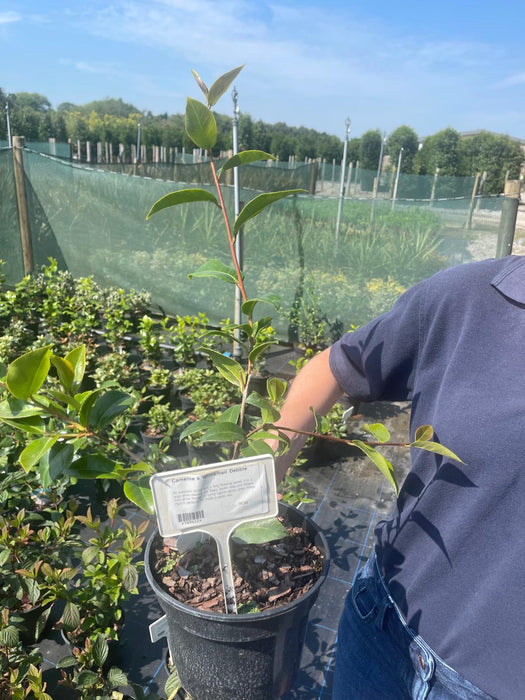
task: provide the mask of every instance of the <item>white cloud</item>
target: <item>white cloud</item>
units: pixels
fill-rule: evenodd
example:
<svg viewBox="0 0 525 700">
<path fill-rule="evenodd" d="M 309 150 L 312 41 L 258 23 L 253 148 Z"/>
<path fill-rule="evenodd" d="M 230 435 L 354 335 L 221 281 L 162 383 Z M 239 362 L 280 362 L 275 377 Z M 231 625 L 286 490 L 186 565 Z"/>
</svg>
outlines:
<svg viewBox="0 0 525 700">
<path fill-rule="evenodd" d="M 20 21 L 22 17 L 18 12 L 12 11 L 5 12 L 0 12 L 0 25 L 2 25 Z"/>
</svg>

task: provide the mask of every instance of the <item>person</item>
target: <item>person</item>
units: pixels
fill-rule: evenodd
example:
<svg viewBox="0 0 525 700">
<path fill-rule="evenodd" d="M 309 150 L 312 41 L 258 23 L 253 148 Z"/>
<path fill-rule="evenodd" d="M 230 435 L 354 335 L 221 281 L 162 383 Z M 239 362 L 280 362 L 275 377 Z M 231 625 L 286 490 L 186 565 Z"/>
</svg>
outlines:
<svg viewBox="0 0 525 700">
<path fill-rule="evenodd" d="M 525 492 L 525 373 L 522 365 L 525 349 L 525 257 L 509 257 L 462 264 L 440 272 L 407 290 L 387 313 L 345 336 L 307 363 L 293 381 L 278 423 L 291 440 L 290 450 L 276 460 L 277 479 L 281 479 L 305 440 L 296 430 L 313 430 L 313 412 L 324 414 L 344 393 L 357 401 L 411 401 L 410 434 L 420 425 L 433 425 L 435 439 L 461 457 L 460 463 L 427 451 L 412 449 L 410 471 L 402 486 L 391 519 L 380 523 L 375 532 L 375 551 L 349 592 L 340 621 L 332 700 L 368 700 L 480 698 L 525 699 L 525 539 L 523 531 Z"/>
</svg>

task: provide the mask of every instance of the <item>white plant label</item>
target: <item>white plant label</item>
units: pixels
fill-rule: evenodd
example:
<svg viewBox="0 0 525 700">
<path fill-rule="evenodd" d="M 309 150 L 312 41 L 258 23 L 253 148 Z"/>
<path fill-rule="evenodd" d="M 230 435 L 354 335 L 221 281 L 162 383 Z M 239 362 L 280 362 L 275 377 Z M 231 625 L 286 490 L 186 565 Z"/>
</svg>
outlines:
<svg viewBox="0 0 525 700">
<path fill-rule="evenodd" d="M 162 537 L 170 537 L 198 531 L 211 535 L 217 542 L 227 612 L 236 612 L 236 605 L 229 542 L 230 534 L 240 524 L 277 515 L 278 508 L 274 463 L 272 455 L 260 455 L 251 457 L 152 475 L 150 480 L 155 506 L 159 530 Z"/>
</svg>

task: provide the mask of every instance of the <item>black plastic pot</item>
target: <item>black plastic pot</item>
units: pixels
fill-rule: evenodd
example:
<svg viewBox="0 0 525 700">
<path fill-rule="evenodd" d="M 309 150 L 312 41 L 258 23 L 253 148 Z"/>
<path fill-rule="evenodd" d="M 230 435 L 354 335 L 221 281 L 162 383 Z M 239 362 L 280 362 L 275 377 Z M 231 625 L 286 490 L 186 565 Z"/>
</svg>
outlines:
<svg viewBox="0 0 525 700">
<path fill-rule="evenodd" d="M 21 642 L 25 645 L 31 645 L 38 641 L 42 636 L 49 622 L 49 618 L 52 607 L 52 602 L 45 605 L 39 605 L 26 611 L 17 612 L 16 616 L 22 619 L 19 629 L 19 637 Z"/>
<path fill-rule="evenodd" d="M 280 697 L 293 686 L 299 668 L 309 612 L 316 599 L 329 567 L 329 552 L 327 542 L 316 524 L 297 509 L 280 503 L 280 514 L 284 515 L 288 524 L 304 527 L 313 541 L 326 556 L 322 574 L 310 590 L 295 601 L 260 613 L 237 615 L 218 614 L 196 609 L 175 600 L 159 586 L 152 574 L 152 543 L 156 535 L 156 530 L 148 541 L 145 554 L 145 568 L 147 579 L 167 617 L 169 647 L 183 687 L 196 700 L 273 700 Z"/>
</svg>

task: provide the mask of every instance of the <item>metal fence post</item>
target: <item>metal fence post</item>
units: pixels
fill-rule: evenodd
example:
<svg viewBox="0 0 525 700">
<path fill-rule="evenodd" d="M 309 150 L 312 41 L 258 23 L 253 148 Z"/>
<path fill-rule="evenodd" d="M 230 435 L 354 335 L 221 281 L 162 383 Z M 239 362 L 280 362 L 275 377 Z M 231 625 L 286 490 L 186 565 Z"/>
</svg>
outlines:
<svg viewBox="0 0 525 700">
<path fill-rule="evenodd" d="M 502 208 L 502 214 L 500 222 L 497 245 L 496 257 L 504 257 L 511 254 L 513 245 L 520 195 L 520 180 L 507 180 L 505 183 L 504 198 Z"/>
<path fill-rule="evenodd" d="M 14 172 L 18 211 L 23 260 L 24 274 L 27 275 L 34 269 L 34 263 L 30 224 L 25 183 L 25 177 L 23 161 L 23 150 L 25 146 L 25 138 L 20 136 L 15 136 L 13 139 L 13 154 Z"/>
</svg>

